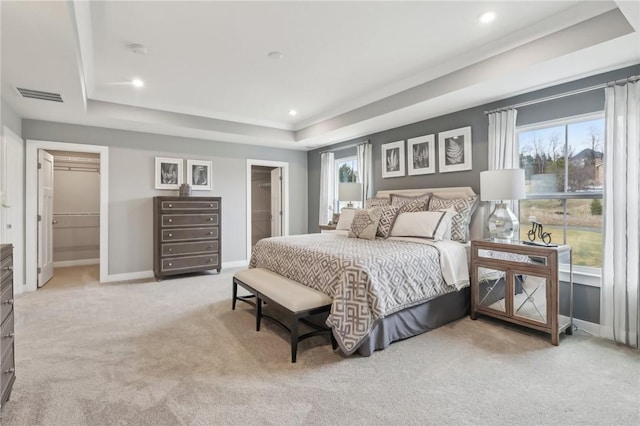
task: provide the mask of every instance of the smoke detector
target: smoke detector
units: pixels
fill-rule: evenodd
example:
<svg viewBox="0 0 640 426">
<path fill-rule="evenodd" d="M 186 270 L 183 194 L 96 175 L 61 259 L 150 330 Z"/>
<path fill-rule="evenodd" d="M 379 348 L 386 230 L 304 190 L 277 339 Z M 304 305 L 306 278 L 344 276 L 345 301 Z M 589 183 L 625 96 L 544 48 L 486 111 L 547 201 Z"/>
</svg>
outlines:
<svg viewBox="0 0 640 426">
<path fill-rule="evenodd" d="M 132 43 L 128 45 L 128 46 L 131 51 L 136 54 L 145 55 L 148 53 L 148 48 L 145 46 L 141 44 L 136 43 Z"/>
</svg>

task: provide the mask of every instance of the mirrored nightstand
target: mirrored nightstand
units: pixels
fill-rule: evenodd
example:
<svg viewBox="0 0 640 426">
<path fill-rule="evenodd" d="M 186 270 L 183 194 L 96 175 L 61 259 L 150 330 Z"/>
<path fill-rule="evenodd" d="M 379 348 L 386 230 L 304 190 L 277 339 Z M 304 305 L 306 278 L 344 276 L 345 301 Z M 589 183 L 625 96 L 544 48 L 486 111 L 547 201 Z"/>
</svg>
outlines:
<svg viewBox="0 0 640 426">
<path fill-rule="evenodd" d="M 572 333 L 573 280 L 572 275 L 572 247 L 567 245 L 553 246 L 534 246 L 516 242 L 483 240 L 472 241 L 471 248 L 472 279 L 471 284 L 471 318 L 476 319 L 478 314 L 484 314 L 551 334 L 551 344 L 559 345 L 559 332 Z M 559 315 L 559 279 L 561 270 L 568 271 L 569 289 L 569 316 Z"/>
</svg>

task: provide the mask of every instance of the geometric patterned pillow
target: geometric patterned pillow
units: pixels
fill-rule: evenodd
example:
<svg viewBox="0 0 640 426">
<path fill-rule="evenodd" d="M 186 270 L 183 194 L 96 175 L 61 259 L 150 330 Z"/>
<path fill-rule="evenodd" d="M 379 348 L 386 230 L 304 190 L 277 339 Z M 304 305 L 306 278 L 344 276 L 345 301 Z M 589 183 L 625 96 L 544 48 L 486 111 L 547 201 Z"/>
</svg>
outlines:
<svg viewBox="0 0 640 426">
<path fill-rule="evenodd" d="M 389 206 L 385 206 L 375 207 L 379 214 L 380 218 L 376 235 L 377 236 L 384 238 L 388 237 L 398 215 L 399 207 L 387 205 Z"/>
<path fill-rule="evenodd" d="M 433 193 L 425 193 L 420 195 L 414 196 L 407 195 L 401 194 L 393 194 L 393 193 L 389 195 L 391 200 L 391 205 L 400 205 L 413 200 L 420 200 L 425 201 L 428 205 L 429 200 Z"/>
<path fill-rule="evenodd" d="M 428 200 L 426 201 L 423 199 L 417 198 L 412 200 L 404 202 L 398 206 L 399 208 L 398 214 L 406 212 L 412 212 L 427 211 L 428 204 Z"/>
<path fill-rule="evenodd" d="M 389 206 L 391 204 L 389 198 L 368 198 L 366 202 L 366 208 L 369 209 L 375 207 L 385 206 Z"/>
<path fill-rule="evenodd" d="M 375 239 L 380 217 L 377 209 L 357 209 L 354 216 L 348 235 L 349 238 L 359 238 L 371 240 Z"/>
<path fill-rule="evenodd" d="M 467 198 L 455 199 L 444 199 L 434 195 L 429 202 L 429 211 L 442 210 L 453 208 L 456 213 L 452 218 L 451 225 L 451 240 L 462 242 L 467 242 L 469 239 L 469 225 L 471 217 L 477 207 L 479 200 L 478 196 L 472 196 Z"/>
</svg>

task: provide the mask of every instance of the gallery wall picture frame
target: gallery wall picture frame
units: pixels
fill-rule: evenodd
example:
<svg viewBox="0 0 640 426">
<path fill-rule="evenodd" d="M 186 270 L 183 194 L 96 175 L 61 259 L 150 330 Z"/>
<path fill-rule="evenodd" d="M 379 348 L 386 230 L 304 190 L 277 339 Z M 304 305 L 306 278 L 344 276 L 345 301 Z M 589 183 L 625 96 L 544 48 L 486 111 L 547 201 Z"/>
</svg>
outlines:
<svg viewBox="0 0 640 426">
<path fill-rule="evenodd" d="M 407 139 L 408 165 L 408 175 L 416 175 L 433 174 L 436 172 L 435 141 L 435 135 L 433 134 Z"/>
<path fill-rule="evenodd" d="M 405 153 L 404 140 L 398 141 L 381 145 L 382 161 L 382 178 L 400 177 L 405 176 Z"/>
<path fill-rule="evenodd" d="M 183 160 L 179 158 L 155 157 L 155 189 L 168 190 L 178 190 L 180 185 L 183 183 L 183 170 L 182 168 Z"/>
<path fill-rule="evenodd" d="M 212 161 L 208 160 L 193 160 L 187 159 L 187 184 L 191 185 L 192 190 L 205 190 L 212 191 Z"/>
<path fill-rule="evenodd" d="M 472 155 L 471 126 L 465 127 L 438 133 L 439 169 L 440 173 L 463 171 L 472 169 Z"/>
</svg>

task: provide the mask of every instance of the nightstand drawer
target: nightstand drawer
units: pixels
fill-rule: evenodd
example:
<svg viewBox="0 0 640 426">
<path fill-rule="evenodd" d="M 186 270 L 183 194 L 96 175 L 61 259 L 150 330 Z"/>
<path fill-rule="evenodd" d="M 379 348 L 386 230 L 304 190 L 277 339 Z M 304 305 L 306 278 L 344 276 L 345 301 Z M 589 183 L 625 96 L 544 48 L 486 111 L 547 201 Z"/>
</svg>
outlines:
<svg viewBox="0 0 640 426">
<path fill-rule="evenodd" d="M 13 261 L 12 256 L 5 257 L 0 263 L 0 280 L 1 284 L 0 285 L 2 288 L 10 282 L 12 281 L 10 277 L 13 273 Z"/>
<path fill-rule="evenodd" d="M 13 348 L 14 342 L 14 314 L 15 313 L 11 312 L 3 323 L 0 329 L 0 347 L 2 348 L 2 352 L 0 355 L 3 359 L 7 351 L 11 348 Z"/>
<path fill-rule="evenodd" d="M 217 227 L 206 228 L 202 227 L 200 228 L 178 229 L 162 230 L 162 242 L 184 241 L 193 240 L 198 240 L 217 239 L 219 231 Z"/>
<path fill-rule="evenodd" d="M 161 217 L 163 227 L 173 227 L 196 226 L 217 226 L 219 222 L 219 213 L 211 213 L 209 214 L 163 214 Z"/>
<path fill-rule="evenodd" d="M 9 387 L 12 383 L 15 376 L 15 365 L 13 344 L 9 349 L 3 356 L 0 362 L 0 399 L 2 399 Z"/>
<path fill-rule="evenodd" d="M 188 210 L 192 211 L 199 210 L 207 211 L 214 210 L 219 210 L 219 202 L 215 200 L 211 201 L 211 200 L 206 201 L 190 200 L 180 201 L 182 200 L 173 200 L 169 201 L 161 201 L 161 209 L 163 212 L 174 211 L 183 211 Z"/>
<path fill-rule="evenodd" d="M 4 321 L 13 310 L 13 290 L 12 286 L 5 286 L 0 294 L 0 323 L 4 322 Z M 11 279 L 9 282 L 12 283 Z"/>
<path fill-rule="evenodd" d="M 213 241 L 179 243 L 162 244 L 162 257 L 191 254 L 214 253 L 218 252 L 218 240 L 212 240 Z"/>
</svg>

